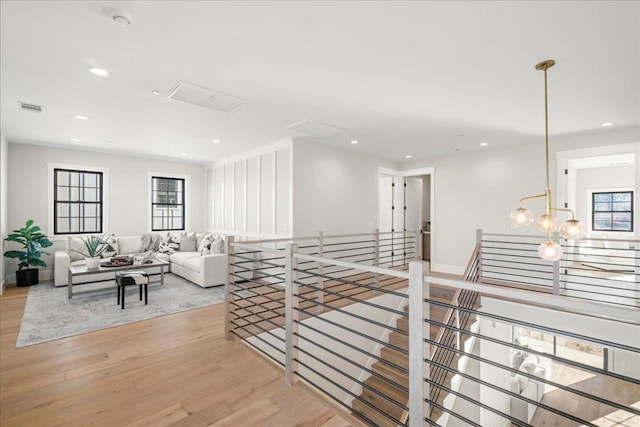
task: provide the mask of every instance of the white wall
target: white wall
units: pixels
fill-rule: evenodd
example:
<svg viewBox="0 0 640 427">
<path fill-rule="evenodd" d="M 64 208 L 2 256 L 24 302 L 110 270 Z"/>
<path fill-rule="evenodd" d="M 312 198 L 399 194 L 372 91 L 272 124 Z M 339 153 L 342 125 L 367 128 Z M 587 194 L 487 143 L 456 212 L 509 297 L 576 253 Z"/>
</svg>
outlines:
<svg viewBox="0 0 640 427">
<path fill-rule="evenodd" d="M 206 222 L 213 225 L 209 229 L 215 232 L 256 238 L 287 237 L 291 235 L 291 141 L 288 140 L 265 146 L 257 150 L 221 160 L 206 167 L 206 191 L 207 195 Z"/>
<path fill-rule="evenodd" d="M 509 213 L 519 206 L 520 197 L 544 193 L 545 187 L 545 166 L 543 142 L 470 152 L 461 152 L 447 156 L 404 164 L 405 169 L 435 167 L 434 216 L 431 220 L 434 249 L 432 256 L 432 270 L 462 274 L 475 244 L 475 230 L 479 228 L 492 233 L 539 234 L 534 228 L 511 230 L 509 220 Z M 555 190 L 555 155 L 556 151 L 634 142 L 639 140 L 638 127 L 616 131 L 552 139 L 550 149 L 551 188 Z M 527 205 L 535 214 L 542 213 L 544 205 L 541 199 Z"/>
<path fill-rule="evenodd" d="M 395 163 L 365 155 L 355 150 L 343 150 L 301 140 L 294 140 L 293 149 L 293 227 L 292 232 L 294 236 L 309 236 L 321 231 L 331 234 L 340 234 L 368 232 L 377 227 L 378 209 L 378 167 L 397 168 Z"/>
<path fill-rule="evenodd" d="M 141 234 L 150 230 L 149 205 L 151 198 L 149 191 L 148 172 L 186 175 L 190 177 L 187 199 L 187 214 L 190 218 L 189 229 L 195 231 L 204 231 L 204 166 L 192 163 L 164 161 L 94 152 L 10 143 L 8 147 L 9 161 L 8 204 L 8 230 L 22 226 L 27 219 L 34 219 L 36 224 L 40 225 L 50 237 L 52 241 L 64 241 L 66 237 L 55 238 L 52 230 L 48 230 L 48 192 L 52 190 L 52 184 L 48 182 L 48 163 L 70 164 L 109 169 L 109 194 L 104 196 L 108 207 L 109 223 L 104 231 L 123 236 Z M 52 267 L 52 257 L 45 256 L 43 260 L 47 263 L 47 268 L 41 278 L 46 281 L 48 272 Z M 14 260 L 8 260 L 6 267 L 8 272 L 12 272 L 16 269 Z M 57 244 L 50 248 L 51 253 L 61 247 Z"/>
<path fill-rule="evenodd" d="M 588 232 L 591 232 L 592 223 L 591 214 L 591 192 L 615 190 L 621 189 L 626 190 L 634 188 L 634 177 L 636 165 L 616 165 L 607 167 L 589 168 L 578 169 L 576 172 L 576 216 L 588 225 Z M 614 238 L 629 238 L 629 234 L 612 232 L 606 234 Z"/>
<path fill-rule="evenodd" d="M 4 253 L 4 239 L 6 235 L 8 235 L 7 223 L 8 214 L 7 209 L 8 187 L 8 143 L 2 133 L 0 131 L 0 255 Z M 4 290 L 6 276 L 5 261 L 4 255 L 0 260 L 0 295 L 3 295 Z"/>
</svg>

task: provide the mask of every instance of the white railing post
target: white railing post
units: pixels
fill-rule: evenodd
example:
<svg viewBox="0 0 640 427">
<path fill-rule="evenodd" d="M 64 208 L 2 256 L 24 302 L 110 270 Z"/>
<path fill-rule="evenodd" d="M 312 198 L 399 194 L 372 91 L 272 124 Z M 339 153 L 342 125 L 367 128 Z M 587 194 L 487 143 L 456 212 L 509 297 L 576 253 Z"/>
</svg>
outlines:
<svg viewBox="0 0 640 427">
<path fill-rule="evenodd" d="M 318 261 L 318 270 L 317 285 L 318 289 L 316 292 L 316 298 L 318 303 L 316 305 L 316 313 L 321 313 L 323 310 L 324 291 L 323 293 L 324 285 L 324 279 L 322 276 L 324 273 L 324 263 Z M 323 257 L 324 255 L 323 251 L 324 235 L 323 231 L 319 231 L 318 242 L 318 257 Z"/>
<path fill-rule="evenodd" d="M 430 396 L 430 386 L 424 379 L 430 379 L 430 365 L 424 362 L 425 357 L 431 358 L 430 345 L 424 341 L 424 337 L 429 337 L 429 325 L 424 319 L 430 318 L 430 305 L 423 302 L 430 297 L 429 283 L 424 281 L 424 276 L 426 269 L 426 262 L 412 261 L 409 266 L 409 427 L 423 427 L 425 415 L 430 412 L 430 405 L 425 405 L 425 399 Z"/>
<path fill-rule="evenodd" d="M 227 236 L 226 241 L 226 246 L 225 250 L 226 256 L 226 269 L 225 292 L 225 338 L 228 340 L 234 340 L 236 335 L 231 333 L 232 326 L 231 323 L 231 310 L 234 308 L 231 302 L 235 300 L 235 294 L 234 296 L 235 288 L 234 286 L 235 282 L 235 277 L 233 274 L 235 270 L 234 265 L 234 236 Z"/>
<path fill-rule="evenodd" d="M 417 261 L 421 261 L 423 257 L 422 256 L 422 233 L 420 229 L 418 229 L 415 234 L 415 260 Z"/>
<path fill-rule="evenodd" d="M 297 335 L 299 314 L 298 309 L 298 293 L 297 274 L 295 270 L 297 267 L 297 259 L 293 256 L 297 249 L 297 244 L 286 244 L 285 267 L 285 383 L 290 386 L 294 384 L 297 380 L 295 373 L 298 369 L 297 363 L 298 353 L 296 348 L 298 344 Z"/>
<path fill-rule="evenodd" d="M 378 227 L 374 231 L 373 260 L 373 266 L 379 266 L 380 243 L 380 237 Z M 378 273 L 374 273 L 374 281 L 373 286 L 377 289 L 379 285 L 379 277 Z"/>
<path fill-rule="evenodd" d="M 553 295 L 560 295 L 560 260 L 558 260 L 553 262 Z M 555 232 L 553 238 L 553 240 L 559 243 L 559 233 Z"/>
<path fill-rule="evenodd" d="M 482 270 L 483 262 L 483 257 L 482 236 L 483 234 L 482 229 L 477 229 L 476 232 L 476 242 L 478 246 L 478 260 L 477 267 L 478 283 L 482 283 L 482 276 L 483 268 Z"/>
</svg>

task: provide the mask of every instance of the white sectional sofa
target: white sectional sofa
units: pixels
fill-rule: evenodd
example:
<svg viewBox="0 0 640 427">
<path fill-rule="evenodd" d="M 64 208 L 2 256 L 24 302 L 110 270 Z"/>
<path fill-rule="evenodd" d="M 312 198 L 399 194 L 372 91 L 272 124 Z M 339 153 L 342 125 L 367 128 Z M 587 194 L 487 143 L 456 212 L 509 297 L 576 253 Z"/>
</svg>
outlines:
<svg viewBox="0 0 640 427">
<path fill-rule="evenodd" d="M 226 258 L 224 253 L 208 254 L 203 255 L 197 252 L 176 252 L 172 254 L 160 253 L 155 254 L 158 258 L 169 262 L 171 272 L 188 280 L 202 287 L 218 286 L 225 284 Z M 54 286 L 66 286 L 68 281 L 68 267 L 70 263 L 84 263 L 84 260 L 72 261 L 67 250 L 55 251 L 54 258 Z M 116 236 L 118 244 L 118 254 L 133 254 L 141 252 L 142 236 Z M 82 277 L 85 281 L 109 280 L 113 278 L 113 273 L 106 272 Z M 205 234 L 197 233 L 197 246 L 199 246 Z"/>
</svg>

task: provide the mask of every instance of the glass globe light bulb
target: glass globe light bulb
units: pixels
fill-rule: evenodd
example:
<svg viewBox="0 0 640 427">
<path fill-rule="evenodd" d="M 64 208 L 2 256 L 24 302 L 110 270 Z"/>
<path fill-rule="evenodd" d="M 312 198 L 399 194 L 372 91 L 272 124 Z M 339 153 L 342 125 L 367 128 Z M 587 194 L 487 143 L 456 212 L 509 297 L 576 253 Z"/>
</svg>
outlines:
<svg viewBox="0 0 640 427">
<path fill-rule="evenodd" d="M 534 221 L 534 217 L 532 212 L 528 209 L 521 207 L 511 212 L 510 217 L 512 228 L 515 228 L 521 226 L 527 226 L 531 225 Z"/>
<path fill-rule="evenodd" d="M 559 226 L 558 221 L 554 216 L 545 214 L 540 216 L 536 222 L 536 226 L 541 232 L 545 232 L 549 231 L 553 232 L 557 231 Z"/>
<path fill-rule="evenodd" d="M 580 221 L 573 219 L 565 221 L 560 228 L 560 235 L 564 238 L 570 240 L 578 240 L 584 238 L 586 235 L 586 229 L 584 225 Z"/>
<path fill-rule="evenodd" d="M 538 250 L 539 256 L 543 259 L 549 261 L 557 261 L 562 257 L 563 253 L 561 246 L 555 242 L 548 240 L 539 245 Z"/>
</svg>

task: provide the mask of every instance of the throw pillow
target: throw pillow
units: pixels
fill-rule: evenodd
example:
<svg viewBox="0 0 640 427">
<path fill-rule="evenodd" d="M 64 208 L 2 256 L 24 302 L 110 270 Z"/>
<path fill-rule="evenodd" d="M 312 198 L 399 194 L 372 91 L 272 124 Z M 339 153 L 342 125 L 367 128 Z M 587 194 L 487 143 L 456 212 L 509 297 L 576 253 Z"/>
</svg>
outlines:
<svg viewBox="0 0 640 427">
<path fill-rule="evenodd" d="M 173 243 L 161 242 L 159 246 L 159 248 L 158 252 L 166 254 L 172 254 L 176 252 L 179 248 L 179 244 Z"/>
<path fill-rule="evenodd" d="M 213 239 L 211 235 L 207 233 L 202 239 L 199 245 L 198 246 L 197 250 L 201 255 L 205 255 L 210 253 L 211 244 Z"/>
<path fill-rule="evenodd" d="M 195 233 L 190 233 L 185 236 L 181 237 L 179 241 L 179 248 L 180 252 L 195 252 L 197 249 L 197 238 Z"/>
<path fill-rule="evenodd" d="M 214 240 L 212 241 L 210 251 L 211 254 L 223 254 L 225 253 L 224 248 L 225 250 L 224 239 L 220 236 L 216 236 Z"/>
<path fill-rule="evenodd" d="M 71 262 L 82 260 L 89 255 L 84 242 L 81 238 L 77 237 L 68 237 L 68 248 L 67 252 L 70 258 Z"/>
<path fill-rule="evenodd" d="M 159 234 L 155 233 L 146 233 L 141 236 L 141 245 L 140 252 L 154 251 L 158 251 L 161 241 L 162 243 L 162 238 Z"/>
<path fill-rule="evenodd" d="M 110 234 L 104 241 L 104 243 L 107 247 L 105 251 L 103 252 L 102 257 L 105 258 L 109 258 L 115 256 L 118 252 L 118 241 L 115 235 L 116 234 Z"/>
</svg>

